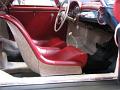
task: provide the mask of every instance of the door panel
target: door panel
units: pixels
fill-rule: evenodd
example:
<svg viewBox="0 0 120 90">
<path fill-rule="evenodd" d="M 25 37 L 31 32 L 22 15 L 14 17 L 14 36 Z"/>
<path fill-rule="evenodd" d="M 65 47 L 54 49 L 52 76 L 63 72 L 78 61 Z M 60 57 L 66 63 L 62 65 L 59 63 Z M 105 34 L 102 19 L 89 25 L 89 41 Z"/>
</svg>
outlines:
<svg viewBox="0 0 120 90">
<path fill-rule="evenodd" d="M 13 15 L 14 16 L 20 20 L 25 27 L 28 32 L 31 36 L 32 38 L 37 39 L 47 39 L 51 37 L 56 36 L 57 33 L 54 32 L 54 24 L 57 12 L 58 12 L 58 8 L 56 7 L 39 6 L 27 6 L 23 5 L 19 6 L 20 5 L 14 5 L 16 6 L 11 6 L 9 9 L 9 14 Z M 63 31 L 62 33 L 64 33 Z M 64 36 L 65 38 L 65 35 Z"/>
</svg>

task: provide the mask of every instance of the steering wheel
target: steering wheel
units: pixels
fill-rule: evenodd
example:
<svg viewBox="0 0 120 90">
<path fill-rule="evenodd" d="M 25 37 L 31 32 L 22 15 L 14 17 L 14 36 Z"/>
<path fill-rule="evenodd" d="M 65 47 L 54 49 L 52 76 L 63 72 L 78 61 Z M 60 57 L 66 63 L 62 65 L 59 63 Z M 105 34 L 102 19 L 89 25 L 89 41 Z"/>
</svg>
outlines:
<svg viewBox="0 0 120 90">
<path fill-rule="evenodd" d="M 65 1 L 61 4 L 58 14 L 57 14 L 54 26 L 54 31 L 57 32 L 60 30 L 64 23 L 68 15 L 69 8 L 70 4 L 70 0 L 67 0 L 67 2 Z"/>
</svg>

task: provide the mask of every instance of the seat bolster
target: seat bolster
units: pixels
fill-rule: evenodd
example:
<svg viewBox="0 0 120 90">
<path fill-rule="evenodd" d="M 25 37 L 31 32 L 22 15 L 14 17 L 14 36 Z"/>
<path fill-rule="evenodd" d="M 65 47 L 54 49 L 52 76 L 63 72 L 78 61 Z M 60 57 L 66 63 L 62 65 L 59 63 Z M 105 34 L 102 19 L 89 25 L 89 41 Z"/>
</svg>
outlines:
<svg viewBox="0 0 120 90">
<path fill-rule="evenodd" d="M 42 46 L 44 44 L 48 42 L 48 40 L 33 40 L 33 43 L 38 46 Z"/>
<path fill-rule="evenodd" d="M 59 52 L 61 50 L 59 48 L 53 47 L 42 47 L 36 46 L 39 52 L 44 56 L 50 56 L 55 54 Z"/>
</svg>

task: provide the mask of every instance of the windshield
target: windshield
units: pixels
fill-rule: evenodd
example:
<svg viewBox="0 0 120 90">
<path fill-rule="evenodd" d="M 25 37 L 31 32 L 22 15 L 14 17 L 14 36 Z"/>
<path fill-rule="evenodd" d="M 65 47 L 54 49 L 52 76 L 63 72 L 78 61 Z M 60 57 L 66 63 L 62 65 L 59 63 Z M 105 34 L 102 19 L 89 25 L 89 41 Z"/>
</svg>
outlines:
<svg viewBox="0 0 120 90">
<path fill-rule="evenodd" d="M 112 7 L 115 1 L 116 0 L 104 0 L 106 4 L 108 7 Z"/>
</svg>

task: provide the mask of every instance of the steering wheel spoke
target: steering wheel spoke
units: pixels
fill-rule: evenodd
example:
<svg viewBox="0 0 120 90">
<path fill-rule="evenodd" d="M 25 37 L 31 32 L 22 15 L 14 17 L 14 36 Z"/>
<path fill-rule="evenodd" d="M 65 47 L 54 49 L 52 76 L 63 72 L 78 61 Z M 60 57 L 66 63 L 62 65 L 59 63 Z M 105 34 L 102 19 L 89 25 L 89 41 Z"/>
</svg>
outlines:
<svg viewBox="0 0 120 90">
<path fill-rule="evenodd" d="M 55 33 L 56 32 L 60 30 L 64 23 L 67 17 L 69 9 L 70 4 L 70 0 L 68 0 L 67 3 L 63 2 L 62 6 L 61 6 L 56 18 L 54 28 Z"/>
</svg>

